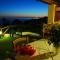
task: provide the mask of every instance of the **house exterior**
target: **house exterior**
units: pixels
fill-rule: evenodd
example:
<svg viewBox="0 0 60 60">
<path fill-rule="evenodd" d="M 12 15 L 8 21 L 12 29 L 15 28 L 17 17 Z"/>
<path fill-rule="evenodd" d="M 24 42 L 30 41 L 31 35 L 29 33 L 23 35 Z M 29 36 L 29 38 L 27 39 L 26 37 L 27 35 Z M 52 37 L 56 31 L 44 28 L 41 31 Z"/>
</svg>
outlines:
<svg viewBox="0 0 60 60">
<path fill-rule="evenodd" d="M 38 0 L 40 1 L 48 4 L 48 24 L 52 24 L 59 23 L 60 25 L 60 0 Z"/>
</svg>

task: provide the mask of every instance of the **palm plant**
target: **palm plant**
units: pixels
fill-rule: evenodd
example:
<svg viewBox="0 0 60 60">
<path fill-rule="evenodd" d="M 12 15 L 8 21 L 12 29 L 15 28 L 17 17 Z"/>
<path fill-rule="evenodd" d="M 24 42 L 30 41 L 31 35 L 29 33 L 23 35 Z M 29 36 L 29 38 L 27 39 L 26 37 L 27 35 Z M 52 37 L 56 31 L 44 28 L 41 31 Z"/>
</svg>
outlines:
<svg viewBox="0 0 60 60">
<path fill-rule="evenodd" d="M 52 26 L 52 27 L 50 31 L 50 36 L 49 40 L 52 44 L 53 42 L 53 44 L 56 49 L 56 55 L 58 53 L 58 49 L 60 44 L 60 26 L 59 25 L 56 25 Z"/>
</svg>

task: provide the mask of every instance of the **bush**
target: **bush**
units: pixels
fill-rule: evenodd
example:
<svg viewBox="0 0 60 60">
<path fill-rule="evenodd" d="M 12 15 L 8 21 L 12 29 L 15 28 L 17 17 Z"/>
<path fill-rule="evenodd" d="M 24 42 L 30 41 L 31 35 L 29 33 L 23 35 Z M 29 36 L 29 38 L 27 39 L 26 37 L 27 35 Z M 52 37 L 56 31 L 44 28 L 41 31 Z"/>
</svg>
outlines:
<svg viewBox="0 0 60 60">
<path fill-rule="evenodd" d="M 59 47 L 60 39 L 60 25 L 53 25 L 50 31 L 50 36 L 49 40 L 52 44 L 53 42 L 53 44 L 55 47 Z"/>
<path fill-rule="evenodd" d="M 20 53 L 22 55 L 30 55 L 30 56 L 34 54 L 36 50 L 31 47 L 33 46 L 28 45 L 26 46 L 16 46 L 16 48 L 15 48 L 17 53 Z"/>
</svg>

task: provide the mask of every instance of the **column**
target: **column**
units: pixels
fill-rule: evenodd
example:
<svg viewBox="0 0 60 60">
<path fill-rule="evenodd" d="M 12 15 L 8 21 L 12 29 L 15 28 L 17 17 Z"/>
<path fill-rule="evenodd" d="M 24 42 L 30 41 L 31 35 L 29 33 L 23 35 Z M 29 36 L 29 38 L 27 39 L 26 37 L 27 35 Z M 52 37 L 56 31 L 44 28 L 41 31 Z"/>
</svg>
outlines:
<svg viewBox="0 0 60 60">
<path fill-rule="evenodd" d="M 52 5 L 48 5 L 48 24 L 54 23 L 55 13 L 56 4 L 50 4 Z"/>
</svg>

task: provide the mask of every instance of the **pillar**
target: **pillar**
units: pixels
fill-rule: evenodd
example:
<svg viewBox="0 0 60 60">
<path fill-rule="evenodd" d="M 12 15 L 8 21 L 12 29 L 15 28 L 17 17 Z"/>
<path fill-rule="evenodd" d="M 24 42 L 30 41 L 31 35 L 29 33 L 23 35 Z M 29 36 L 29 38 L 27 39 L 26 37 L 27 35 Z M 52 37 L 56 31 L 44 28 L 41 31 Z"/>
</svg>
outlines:
<svg viewBox="0 0 60 60">
<path fill-rule="evenodd" d="M 56 4 L 50 4 L 52 5 L 48 5 L 48 24 L 54 23 L 55 13 Z"/>
</svg>

